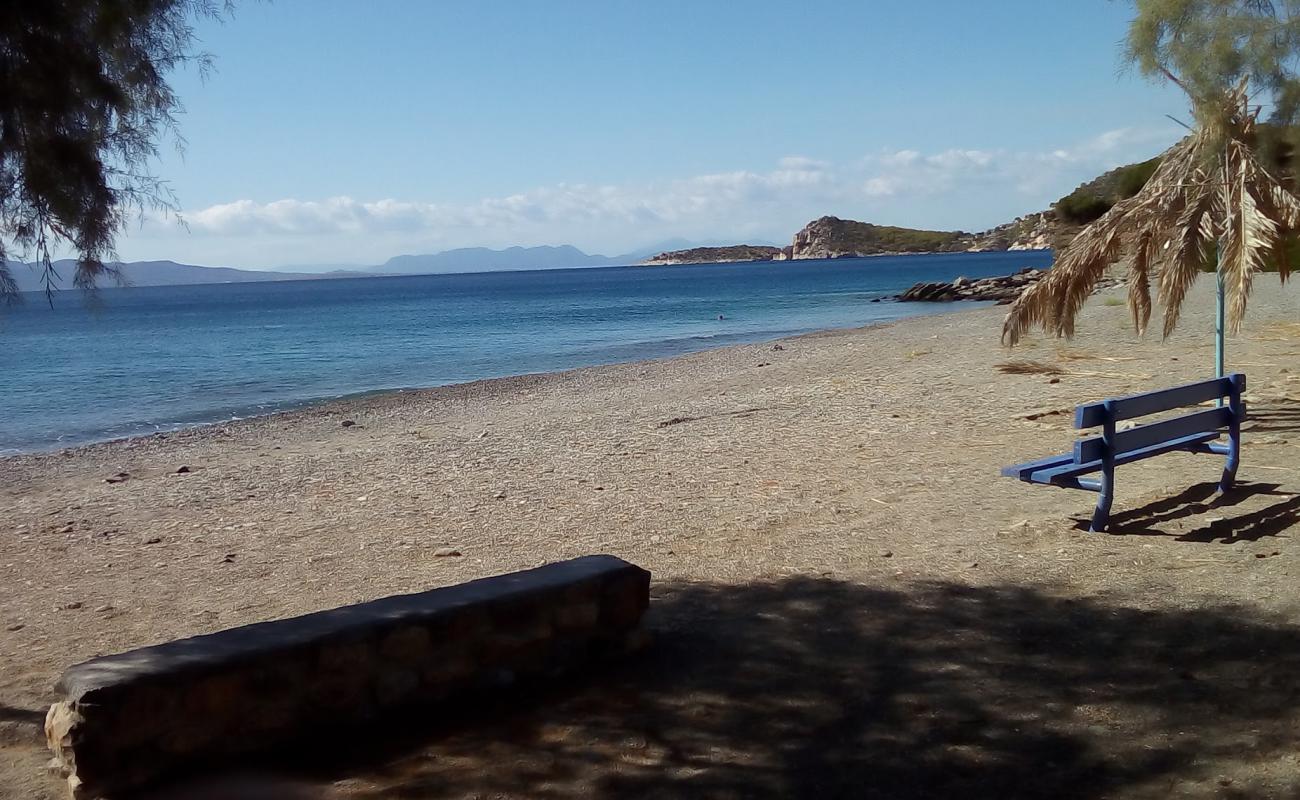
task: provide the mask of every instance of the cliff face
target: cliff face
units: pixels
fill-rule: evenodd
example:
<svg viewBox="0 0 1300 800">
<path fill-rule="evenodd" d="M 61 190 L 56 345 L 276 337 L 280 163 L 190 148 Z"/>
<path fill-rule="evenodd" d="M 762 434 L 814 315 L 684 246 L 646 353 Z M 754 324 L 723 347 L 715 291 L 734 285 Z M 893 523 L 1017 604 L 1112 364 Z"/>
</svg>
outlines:
<svg viewBox="0 0 1300 800">
<path fill-rule="evenodd" d="M 664 252 L 642 262 L 643 266 L 654 266 L 709 263 L 723 263 L 773 260 L 781 250 L 773 246 L 736 245 L 721 247 L 706 247 Z"/>
<path fill-rule="evenodd" d="M 1049 210 L 1024 216 L 976 235 L 976 245 L 970 249 L 975 252 L 983 251 L 1061 249 L 1081 230 L 1081 226 L 1062 219 L 1056 211 Z"/>
</svg>

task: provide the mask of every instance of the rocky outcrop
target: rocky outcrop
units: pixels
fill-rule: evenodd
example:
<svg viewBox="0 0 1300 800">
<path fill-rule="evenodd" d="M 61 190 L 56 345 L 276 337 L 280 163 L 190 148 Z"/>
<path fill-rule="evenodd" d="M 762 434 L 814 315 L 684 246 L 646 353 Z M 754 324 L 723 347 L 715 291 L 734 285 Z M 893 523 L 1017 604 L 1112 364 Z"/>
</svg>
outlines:
<svg viewBox="0 0 1300 800">
<path fill-rule="evenodd" d="M 1051 249 L 1062 250 L 1079 231 L 1081 227 L 1063 220 L 1053 209 L 1017 218 L 1011 222 L 996 227 L 975 236 L 976 245 L 971 248 L 971 252 L 1040 250 Z"/>
<path fill-rule="evenodd" d="M 736 245 L 721 247 L 702 247 L 685 250 L 664 252 L 642 262 L 641 266 L 659 266 L 710 263 L 728 263 L 778 260 L 782 248 L 757 245 Z"/>
<path fill-rule="evenodd" d="M 992 301 L 1001 304 L 1008 304 L 1015 301 L 1024 291 L 1047 275 L 1049 271 L 1033 268 L 1025 268 L 1014 274 L 973 280 L 965 277 L 959 277 L 952 282 L 918 283 L 893 299 L 900 302 Z M 1124 284 L 1123 278 L 1107 277 L 1100 280 L 1092 292 L 1096 294 Z"/>
<path fill-rule="evenodd" d="M 950 283 L 918 283 L 895 298 L 901 302 L 946 302 L 967 300 L 978 301 L 993 301 L 1003 304 L 1013 302 L 1026 289 L 1047 274 L 1045 270 L 1027 268 L 1011 275 L 973 280 L 961 276 Z"/>
</svg>

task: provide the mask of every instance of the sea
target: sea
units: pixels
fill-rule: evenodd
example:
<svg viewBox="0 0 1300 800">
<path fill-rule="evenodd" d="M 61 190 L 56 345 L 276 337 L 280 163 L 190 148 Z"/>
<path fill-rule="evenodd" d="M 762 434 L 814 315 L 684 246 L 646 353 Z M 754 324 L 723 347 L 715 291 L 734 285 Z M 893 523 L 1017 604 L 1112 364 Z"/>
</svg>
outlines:
<svg viewBox="0 0 1300 800">
<path fill-rule="evenodd" d="M 52 305 L 38 292 L 0 310 L 0 455 L 40 451 L 269 413 L 344 396 L 671 356 L 733 344 L 763 341 L 816 330 L 853 327 L 954 310 L 955 304 L 878 302 L 918 282 L 994 276 L 1051 264 L 1050 251 L 1031 251 L 657 267 L 622 267 L 101 289 L 93 299 L 75 291 L 56 294 Z"/>
</svg>

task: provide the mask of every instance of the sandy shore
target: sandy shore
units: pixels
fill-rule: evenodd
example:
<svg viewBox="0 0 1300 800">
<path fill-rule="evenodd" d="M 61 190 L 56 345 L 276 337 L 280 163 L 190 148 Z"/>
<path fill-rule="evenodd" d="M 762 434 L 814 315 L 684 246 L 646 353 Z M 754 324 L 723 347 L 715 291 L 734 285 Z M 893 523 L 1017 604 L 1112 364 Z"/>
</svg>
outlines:
<svg viewBox="0 0 1300 800">
<path fill-rule="evenodd" d="M 1115 535 L 1082 533 L 1093 496 L 998 478 L 999 466 L 1066 449 L 1073 404 L 1204 377 L 1212 360 L 1211 282 L 1197 285 L 1173 339 L 1135 338 L 1115 292 L 1091 300 L 1075 342 L 1035 340 L 1011 353 L 999 346 L 1001 309 L 984 309 L 646 362 L 370 397 L 157 437 L 0 460 L 0 797 L 58 797 L 61 787 L 41 774 L 40 718 L 61 668 L 98 654 L 522 568 L 593 552 L 614 553 L 655 573 L 657 625 L 669 636 L 698 626 L 737 647 L 726 659 L 749 659 L 763 602 L 782 603 L 799 590 L 828 607 L 820 617 L 867 635 L 852 609 L 883 603 L 882 592 L 919 615 L 952 590 L 976 592 L 1014 619 L 1007 597 L 1036 597 L 1023 619 L 1057 602 L 1094 604 L 1096 619 L 1139 613 L 1123 631 L 1195 630 L 1180 614 L 1262 627 L 1204 634 L 1242 643 L 1239 653 L 1149 677 L 1146 700 L 1054 685 L 1079 677 L 1050 673 L 1016 686 L 989 674 L 972 701 L 1003 711 L 1032 696 L 1046 734 L 1069 740 L 1051 757 L 1075 786 L 1087 770 L 1171 752 L 1168 769 L 1147 768 L 1072 796 L 1277 796 L 1300 786 L 1295 713 L 1300 711 L 1300 633 L 1288 627 L 1300 608 L 1300 562 L 1290 534 L 1300 513 L 1300 295 L 1270 278 L 1258 282 L 1245 330 L 1229 342 L 1229 361 L 1251 380 L 1242 493 L 1211 509 L 1204 485 L 1218 477 L 1218 459 L 1178 454 L 1120 469 Z M 592 793 L 640 796 L 631 777 L 697 776 L 660 796 L 725 796 L 730 768 L 742 796 L 771 797 L 826 791 L 790 780 L 800 772 L 752 772 L 770 753 L 668 703 L 674 686 L 661 682 L 627 719 L 677 726 L 685 756 L 672 746 L 622 745 L 586 730 L 586 749 L 551 751 L 540 768 L 536 749 L 493 738 L 490 777 L 456 735 L 407 758 L 401 771 L 365 769 L 319 778 L 319 785 L 347 797 L 391 797 L 418 774 L 425 797 L 540 796 Z M 1189 684 L 1179 670 L 1225 675 L 1221 695 L 1197 696 L 1196 709 L 1220 708 L 1213 736 L 1165 710 Z M 980 619 L 901 615 L 930 638 L 992 635 Z M 1027 358 L 1061 367 L 1060 376 L 1000 374 L 996 364 Z M 984 744 L 961 757 L 987 772 L 1007 757 Z M 1035 642 L 1059 640 L 1074 661 L 1076 630 L 1046 630 Z M 724 662 L 714 666 L 680 679 L 702 694 Z M 1017 646 L 968 652 L 1015 662 Z M 819 737 L 832 721 L 807 716 L 804 736 Z M 828 642 L 816 665 L 834 665 L 844 646 Z M 796 710 L 793 701 L 768 710 L 767 725 Z M 719 591 L 749 604 L 729 617 Z M 1099 686 L 1124 682 L 1097 664 Z M 576 715 L 560 738 L 585 735 Z M 1142 651 L 1151 643 L 1135 642 L 1112 662 Z M 896 644 L 911 633 L 870 631 Z M 914 667 L 933 678 L 941 659 Z M 559 708 L 585 709 L 582 693 Z M 879 764 L 887 753 L 864 748 Z"/>
</svg>

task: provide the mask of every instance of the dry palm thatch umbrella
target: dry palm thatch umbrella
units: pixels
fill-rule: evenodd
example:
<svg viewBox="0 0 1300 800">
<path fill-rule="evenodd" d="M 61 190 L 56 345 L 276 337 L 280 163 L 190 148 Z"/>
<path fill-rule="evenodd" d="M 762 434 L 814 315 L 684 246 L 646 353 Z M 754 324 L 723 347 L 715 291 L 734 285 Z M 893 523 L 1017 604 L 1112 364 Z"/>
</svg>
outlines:
<svg viewBox="0 0 1300 800">
<path fill-rule="evenodd" d="M 1219 320 L 1215 371 L 1222 376 L 1224 317 L 1234 333 L 1242 322 L 1255 274 L 1272 263 L 1285 281 L 1290 271 L 1283 245 L 1285 235 L 1300 228 L 1300 200 L 1259 162 L 1252 148 L 1260 109 L 1251 106 L 1245 79 L 1221 94 L 1219 113 L 1198 115 L 1217 124 L 1203 124 L 1163 154 L 1159 167 L 1138 194 L 1120 202 L 1077 235 L 1047 276 L 1014 302 L 1004 322 L 1003 340 L 1013 346 L 1028 329 L 1036 326 L 1059 336 L 1073 336 L 1077 312 L 1108 269 L 1119 262 L 1128 263 L 1128 300 L 1137 332 L 1144 333 L 1152 313 L 1152 282 L 1163 311 L 1163 332 L 1166 337 L 1175 329 L 1185 295 L 1205 266 L 1215 265 L 1219 283 Z"/>
</svg>

